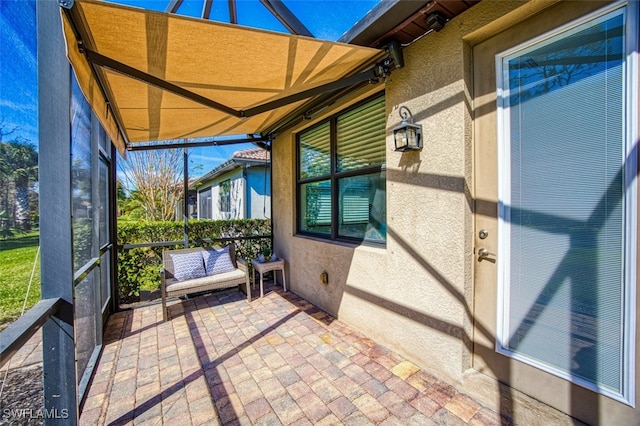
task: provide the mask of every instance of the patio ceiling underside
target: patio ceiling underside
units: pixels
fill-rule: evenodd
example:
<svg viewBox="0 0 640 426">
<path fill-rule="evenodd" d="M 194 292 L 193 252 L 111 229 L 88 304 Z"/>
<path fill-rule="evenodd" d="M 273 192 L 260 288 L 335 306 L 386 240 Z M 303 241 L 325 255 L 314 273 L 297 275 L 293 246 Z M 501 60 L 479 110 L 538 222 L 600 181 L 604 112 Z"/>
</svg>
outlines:
<svg viewBox="0 0 640 426">
<path fill-rule="evenodd" d="M 76 0 L 71 9 L 63 9 L 63 21 L 68 57 L 75 71 L 80 87 L 111 138 L 122 153 L 130 145 L 141 142 L 234 135 L 262 135 L 319 95 L 365 81 L 377 81 L 378 75 L 374 65 L 383 55 L 382 50 L 267 31 L 89 0 Z"/>
</svg>

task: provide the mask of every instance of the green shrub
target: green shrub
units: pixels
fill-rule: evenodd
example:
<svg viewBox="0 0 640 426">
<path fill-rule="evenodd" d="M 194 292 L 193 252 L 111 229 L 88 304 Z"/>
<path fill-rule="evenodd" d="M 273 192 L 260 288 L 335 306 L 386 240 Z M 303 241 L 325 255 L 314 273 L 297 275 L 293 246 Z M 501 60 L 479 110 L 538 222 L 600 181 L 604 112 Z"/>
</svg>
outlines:
<svg viewBox="0 0 640 426">
<path fill-rule="evenodd" d="M 133 300 L 140 295 L 140 290 L 152 290 L 157 289 L 160 283 L 160 275 L 162 260 L 162 250 L 183 248 L 184 234 L 184 222 L 138 222 L 128 221 L 118 221 L 117 243 L 119 247 L 128 244 L 140 244 L 154 242 L 180 241 L 182 243 L 168 247 L 144 247 L 118 250 L 118 282 L 121 302 L 126 303 Z M 255 236 L 268 236 L 271 232 L 271 220 L 247 219 L 245 220 L 198 220 L 190 221 L 188 230 L 190 247 L 207 246 L 221 243 L 203 241 L 223 238 L 233 238 Z M 248 259 L 254 259 L 265 248 L 271 250 L 271 242 L 269 237 L 259 239 L 247 240 L 238 239 L 233 241 L 235 245 L 238 256 Z"/>
</svg>

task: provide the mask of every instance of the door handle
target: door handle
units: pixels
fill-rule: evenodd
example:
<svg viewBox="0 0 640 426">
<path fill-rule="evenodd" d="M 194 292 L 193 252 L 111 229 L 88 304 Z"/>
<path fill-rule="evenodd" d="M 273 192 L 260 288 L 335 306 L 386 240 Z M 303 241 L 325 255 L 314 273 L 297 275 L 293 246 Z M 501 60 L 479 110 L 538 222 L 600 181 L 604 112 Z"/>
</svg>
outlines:
<svg viewBox="0 0 640 426">
<path fill-rule="evenodd" d="M 490 256 L 496 256 L 495 254 L 490 252 L 487 248 L 481 248 L 479 249 L 478 250 L 478 261 L 487 260 L 494 262 L 495 262 L 495 259 L 490 259 Z"/>
</svg>

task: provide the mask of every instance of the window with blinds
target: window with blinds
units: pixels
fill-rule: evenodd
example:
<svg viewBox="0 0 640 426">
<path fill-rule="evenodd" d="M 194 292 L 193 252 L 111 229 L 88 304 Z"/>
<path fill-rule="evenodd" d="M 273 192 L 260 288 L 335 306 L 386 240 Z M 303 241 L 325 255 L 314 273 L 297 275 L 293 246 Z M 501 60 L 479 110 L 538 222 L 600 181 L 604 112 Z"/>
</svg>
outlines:
<svg viewBox="0 0 640 426">
<path fill-rule="evenodd" d="M 301 135 L 299 143 L 300 155 L 300 179 L 311 178 L 330 175 L 331 169 L 330 138 L 330 129 L 329 122 L 326 122 Z"/>
<path fill-rule="evenodd" d="M 297 147 L 298 151 L 298 233 L 309 234 L 328 239 L 382 243 L 386 242 L 386 176 L 385 172 L 386 150 L 386 116 L 384 96 L 367 101 L 343 113 L 329 119 L 298 135 Z"/>
<path fill-rule="evenodd" d="M 384 139 L 386 122 L 385 117 L 385 107 L 384 98 L 380 98 L 337 118 L 337 168 L 339 172 L 377 165 L 384 164 L 386 159 Z M 381 136 L 383 143 L 380 144 Z"/>
</svg>

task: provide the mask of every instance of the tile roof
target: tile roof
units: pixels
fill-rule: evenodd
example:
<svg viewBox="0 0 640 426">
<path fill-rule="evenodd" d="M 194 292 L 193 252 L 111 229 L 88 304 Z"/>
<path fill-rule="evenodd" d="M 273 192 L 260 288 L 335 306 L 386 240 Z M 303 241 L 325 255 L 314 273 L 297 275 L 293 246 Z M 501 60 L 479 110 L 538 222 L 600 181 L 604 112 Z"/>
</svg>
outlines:
<svg viewBox="0 0 640 426">
<path fill-rule="evenodd" d="M 232 158 L 235 159 L 258 160 L 264 160 L 269 161 L 270 157 L 270 152 L 261 148 L 251 148 L 234 152 Z"/>
</svg>

